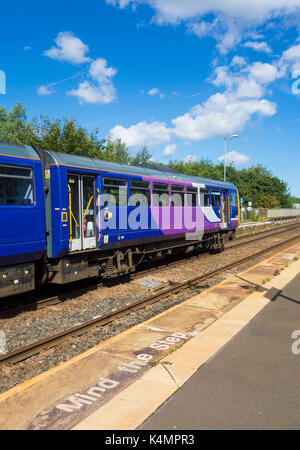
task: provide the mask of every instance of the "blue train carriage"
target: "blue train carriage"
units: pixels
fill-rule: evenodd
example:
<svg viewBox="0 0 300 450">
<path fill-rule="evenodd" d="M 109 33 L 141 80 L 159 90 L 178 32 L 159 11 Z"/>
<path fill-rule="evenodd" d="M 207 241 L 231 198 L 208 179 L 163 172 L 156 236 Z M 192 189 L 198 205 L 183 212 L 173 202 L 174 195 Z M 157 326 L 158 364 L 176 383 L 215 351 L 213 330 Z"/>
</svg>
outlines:
<svg viewBox="0 0 300 450">
<path fill-rule="evenodd" d="M 101 276 L 108 278 L 132 272 L 142 262 L 153 261 L 173 254 L 188 253 L 202 246 L 215 252 L 222 250 L 226 239 L 232 238 L 239 223 L 238 190 L 233 184 L 182 175 L 171 170 L 118 164 L 106 161 L 47 151 L 38 151 L 43 161 L 46 196 L 46 221 L 48 266 L 48 282 L 62 284 L 81 279 Z M 182 214 L 182 205 L 201 210 L 203 218 L 203 234 L 201 238 L 186 240 L 186 226 L 177 226 L 175 218 Z M 130 217 L 139 206 L 147 226 L 133 226 L 130 222 Z M 162 222 L 163 213 L 170 218 L 171 226 L 165 227 Z M 173 192 L 178 196 L 179 203 L 172 201 Z M 108 193 L 113 200 L 104 200 Z M 138 200 L 132 200 L 133 193 Z"/>
<path fill-rule="evenodd" d="M 42 281 L 46 255 L 45 222 L 45 212 L 42 167 L 41 161 L 38 155 L 31 147 L 21 145 L 4 143 L 0 142 L 0 296 L 3 297 L 28 291 L 34 289 L 37 282 Z"/>
</svg>

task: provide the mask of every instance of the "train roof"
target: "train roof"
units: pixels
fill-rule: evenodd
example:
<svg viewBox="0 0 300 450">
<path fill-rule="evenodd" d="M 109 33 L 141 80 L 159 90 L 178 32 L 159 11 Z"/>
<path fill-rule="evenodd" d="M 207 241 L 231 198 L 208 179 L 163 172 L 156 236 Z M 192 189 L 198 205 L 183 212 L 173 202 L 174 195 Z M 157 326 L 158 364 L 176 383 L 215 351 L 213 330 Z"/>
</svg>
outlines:
<svg viewBox="0 0 300 450">
<path fill-rule="evenodd" d="M 60 165 L 64 165 L 81 168 L 95 169 L 99 170 L 110 171 L 118 173 L 130 174 L 140 176 L 146 176 L 164 179 L 170 181 L 178 181 L 196 183 L 221 187 L 233 188 L 236 189 L 235 185 L 231 183 L 227 183 L 217 180 L 212 180 L 200 177 L 196 177 L 178 173 L 176 171 L 157 165 L 156 167 L 143 165 L 137 166 L 125 164 L 121 164 L 104 160 L 89 158 L 65 153 L 61 153 L 50 151 L 47 152 L 52 158 L 54 163 Z"/>
<path fill-rule="evenodd" d="M 172 169 L 157 165 L 143 165 L 137 166 L 125 164 L 121 164 L 104 160 L 89 158 L 70 154 L 51 151 L 46 151 L 50 158 L 50 163 L 74 167 L 100 170 L 117 173 L 131 174 L 138 176 L 148 176 L 154 178 L 158 178 L 170 181 L 178 181 L 203 184 L 236 189 L 235 185 L 231 183 L 226 183 L 222 181 L 203 178 L 178 173 Z M 40 160 L 39 154 L 31 147 L 26 145 L 13 144 L 4 142 L 0 142 L 0 154 L 5 155 L 23 158 L 35 159 Z"/>
<path fill-rule="evenodd" d="M 40 159 L 35 150 L 30 146 L 12 143 L 9 143 L 0 141 L 0 154 L 15 157 L 26 158 L 31 159 L 35 159 L 39 160 Z"/>
</svg>

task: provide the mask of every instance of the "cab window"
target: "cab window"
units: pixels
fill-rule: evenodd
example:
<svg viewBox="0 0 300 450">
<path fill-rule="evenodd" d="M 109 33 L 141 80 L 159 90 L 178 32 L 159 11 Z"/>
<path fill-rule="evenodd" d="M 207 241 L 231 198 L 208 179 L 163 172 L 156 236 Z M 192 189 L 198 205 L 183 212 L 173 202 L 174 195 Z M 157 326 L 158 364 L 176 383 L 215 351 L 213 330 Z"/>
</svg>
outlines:
<svg viewBox="0 0 300 450">
<path fill-rule="evenodd" d="M 230 194 L 230 202 L 231 206 L 238 206 L 237 196 L 237 192 L 235 191 L 231 191 Z"/>
<path fill-rule="evenodd" d="M 211 199 L 213 208 L 214 207 L 220 207 L 221 203 L 220 194 L 220 192 L 215 192 L 215 191 L 211 193 Z"/>
</svg>

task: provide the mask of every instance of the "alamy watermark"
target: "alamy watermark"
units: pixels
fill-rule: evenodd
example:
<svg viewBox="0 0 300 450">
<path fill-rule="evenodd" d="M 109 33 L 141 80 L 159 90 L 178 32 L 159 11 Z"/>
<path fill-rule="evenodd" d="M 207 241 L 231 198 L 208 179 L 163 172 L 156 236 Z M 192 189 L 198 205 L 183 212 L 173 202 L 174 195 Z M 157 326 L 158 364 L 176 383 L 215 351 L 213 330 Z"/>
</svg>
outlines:
<svg viewBox="0 0 300 450">
<path fill-rule="evenodd" d="M 6 94 L 6 76 L 4 71 L 0 70 L 0 94 Z"/>
<path fill-rule="evenodd" d="M 127 230 L 128 228 L 133 231 L 144 230 L 162 230 L 167 231 L 171 230 L 184 232 L 186 240 L 201 240 L 204 233 L 204 215 L 196 197 L 191 194 L 181 195 L 174 193 L 170 195 L 165 193 L 161 194 L 152 193 L 150 200 L 150 189 L 148 196 L 142 193 L 136 193 L 132 195 L 127 199 L 127 192 L 120 188 L 119 191 L 115 190 L 114 195 L 107 193 L 103 193 L 98 199 L 97 206 L 96 223 L 101 223 L 101 228 L 102 232 L 106 230 Z M 89 211 L 94 209 L 90 206 L 86 212 L 86 218 L 89 218 Z M 72 220 L 72 226 L 78 224 L 78 220 Z M 71 217 L 74 218 L 74 214 L 71 210 Z"/>
<path fill-rule="evenodd" d="M 291 335 L 291 339 L 295 339 L 291 347 L 292 353 L 295 355 L 299 355 L 300 353 L 300 330 L 294 330 Z"/>
<path fill-rule="evenodd" d="M 5 332 L 4 332 L 0 330 L 0 355 L 6 354 L 6 336 Z"/>
<path fill-rule="evenodd" d="M 300 70 L 293 71 L 292 78 L 296 80 L 294 81 L 293 81 L 292 85 L 291 90 L 294 95 L 299 95 L 300 93 Z"/>
</svg>

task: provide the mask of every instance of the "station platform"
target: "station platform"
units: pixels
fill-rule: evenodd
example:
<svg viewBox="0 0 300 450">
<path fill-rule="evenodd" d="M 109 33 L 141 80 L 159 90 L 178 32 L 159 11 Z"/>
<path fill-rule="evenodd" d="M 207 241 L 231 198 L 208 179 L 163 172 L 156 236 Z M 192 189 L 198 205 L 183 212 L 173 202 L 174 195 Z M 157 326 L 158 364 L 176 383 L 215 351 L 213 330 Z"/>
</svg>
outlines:
<svg viewBox="0 0 300 450">
<path fill-rule="evenodd" d="M 298 329 L 298 309 L 300 302 L 300 242 L 235 276 L 230 276 L 215 286 L 139 325 L 135 326 L 63 364 L 40 375 L 0 395 L 0 429 L 44 429 L 105 430 L 235 428 L 293 428 L 299 426 L 298 414 L 299 402 L 297 370 L 300 366 L 300 356 L 292 354 L 292 332 Z"/>
<path fill-rule="evenodd" d="M 191 378 L 139 428 L 146 430 L 199 430 L 203 429 L 228 430 L 280 430 L 298 430 L 300 426 L 300 383 L 298 375 L 300 370 L 300 273 L 291 282 L 287 284 L 257 316 L 223 349 L 199 368 Z"/>
<path fill-rule="evenodd" d="M 242 222 L 238 227 L 236 231 L 236 236 L 237 236 L 254 233 L 261 231 L 268 230 L 275 228 L 275 224 L 271 221 L 263 221 L 259 222 Z"/>
</svg>

